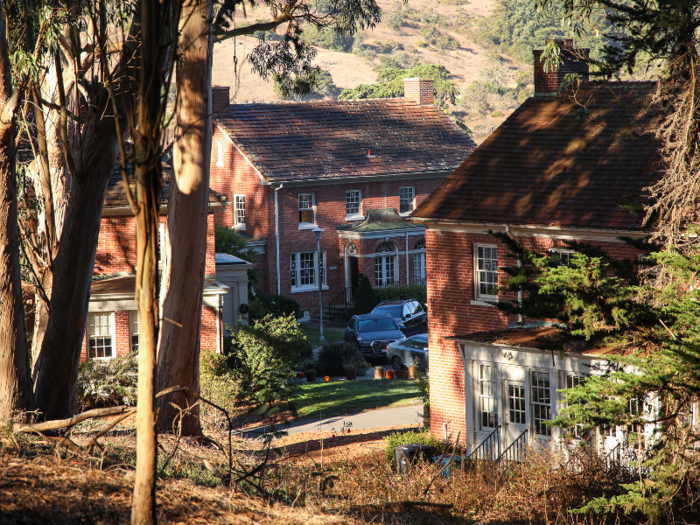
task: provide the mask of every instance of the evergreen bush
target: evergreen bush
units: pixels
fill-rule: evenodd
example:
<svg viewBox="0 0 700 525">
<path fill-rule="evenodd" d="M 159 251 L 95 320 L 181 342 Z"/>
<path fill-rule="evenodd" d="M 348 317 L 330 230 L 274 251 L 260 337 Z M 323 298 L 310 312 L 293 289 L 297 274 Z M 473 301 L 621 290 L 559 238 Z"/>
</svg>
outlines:
<svg viewBox="0 0 700 525">
<path fill-rule="evenodd" d="M 343 375 L 345 365 L 355 361 L 364 361 L 360 353 L 358 360 L 358 351 L 355 343 L 343 342 L 330 343 L 326 342 L 319 352 L 317 362 L 319 366 L 324 366 L 329 375 Z"/>
<path fill-rule="evenodd" d="M 360 280 L 359 285 L 355 293 L 355 303 L 353 313 L 357 315 L 370 313 L 371 311 L 378 302 L 376 299 L 375 292 L 367 276 L 363 275 Z"/>
<path fill-rule="evenodd" d="M 397 432 L 392 434 L 384 438 L 386 446 L 385 453 L 387 461 L 392 468 L 396 470 L 397 466 L 395 456 L 395 447 L 413 444 L 419 444 L 431 446 L 435 448 L 436 455 L 452 452 L 450 444 L 445 443 L 437 439 L 427 429 L 422 431 L 404 432 L 405 433 Z"/>
<path fill-rule="evenodd" d="M 249 316 L 251 322 L 260 320 L 269 315 L 273 317 L 279 317 L 293 315 L 296 319 L 302 317 L 302 311 L 298 302 L 293 299 L 277 294 L 269 294 L 261 292 L 257 292 L 253 298 L 249 302 L 250 311 Z"/>
<path fill-rule="evenodd" d="M 90 359 L 79 364 L 79 372 L 77 384 L 79 404 L 82 410 L 123 405 L 135 406 L 136 398 L 138 367 L 138 360 L 135 352 L 108 360 Z"/>
</svg>

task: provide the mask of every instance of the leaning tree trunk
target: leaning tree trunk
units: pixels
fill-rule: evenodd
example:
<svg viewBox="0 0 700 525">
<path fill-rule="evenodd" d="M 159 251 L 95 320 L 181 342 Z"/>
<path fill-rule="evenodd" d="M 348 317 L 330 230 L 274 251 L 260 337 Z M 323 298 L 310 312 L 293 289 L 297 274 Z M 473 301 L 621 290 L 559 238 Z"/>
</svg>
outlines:
<svg viewBox="0 0 700 525">
<path fill-rule="evenodd" d="M 7 421 L 18 411 L 30 409 L 31 401 L 31 385 L 21 284 L 19 261 L 19 235 L 17 219 L 17 192 L 15 176 L 15 137 L 14 114 L 18 99 L 18 95 L 13 96 L 10 64 L 3 2 L 0 0 L 0 422 Z"/>
<path fill-rule="evenodd" d="M 163 283 L 163 318 L 175 321 L 178 325 L 166 321 L 161 328 L 158 356 L 158 391 L 173 386 L 185 386 L 194 392 L 199 392 L 199 363 L 201 322 L 206 256 L 208 201 L 212 132 L 211 106 L 212 36 L 209 30 L 209 23 L 213 15 L 213 2 L 209 0 L 190 0 L 183 7 L 181 18 L 180 61 L 177 70 L 177 123 L 174 148 L 174 174 L 168 208 L 168 225 L 169 239 Z M 171 403 L 183 410 L 197 401 L 182 394 L 159 400 L 158 426 L 163 431 L 172 431 L 179 412 Z M 179 422 L 182 435 L 197 435 L 201 433 L 198 405 Z"/>
<path fill-rule="evenodd" d="M 106 188 L 116 155 L 116 131 L 112 118 L 103 118 L 94 124 L 92 133 L 84 132 L 81 170 L 74 175 L 57 254 L 53 264 L 50 312 L 40 351 L 35 362 L 34 372 L 35 405 L 47 420 L 67 418 L 76 412 L 78 368 L 86 324 L 93 272 Z"/>
</svg>

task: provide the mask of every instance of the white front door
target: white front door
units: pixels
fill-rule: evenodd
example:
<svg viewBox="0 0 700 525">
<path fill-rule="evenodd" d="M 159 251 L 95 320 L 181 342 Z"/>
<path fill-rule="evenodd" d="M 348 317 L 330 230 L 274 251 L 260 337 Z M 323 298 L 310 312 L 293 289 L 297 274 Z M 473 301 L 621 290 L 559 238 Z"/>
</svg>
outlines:
<svg viewBox="0 0 700 525">
<path fill-rule="evenodd" d="M 524 432 L 528 428 L 529 422 L 528 412 L 527 408 L 528 404 L 528 391 L 526 383 L 526 369 L 518 367 L 505 367 L 503 370 L 503 393 L 504 407 L 503 412 L 504 416 L 503 421 L 503 441 L 502 446 L 504 450 Z"/>
</svg>

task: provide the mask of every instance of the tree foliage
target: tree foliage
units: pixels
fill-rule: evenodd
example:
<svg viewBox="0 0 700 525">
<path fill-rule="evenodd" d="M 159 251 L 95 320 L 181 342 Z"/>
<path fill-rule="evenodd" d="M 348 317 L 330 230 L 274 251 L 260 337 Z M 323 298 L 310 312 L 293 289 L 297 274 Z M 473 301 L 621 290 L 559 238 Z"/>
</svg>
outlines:
<svg viewBox="0 0 700 525">
<path fill-rule="evenodd" d="M 374 290 L 370 281 L 366 275 L 363 275 L 360 280 L 359 285 L 355 293 L 355 301 L 353 313 L 357 315 L 370 313 L 372 309 L 376 306 L 377 302 Z"/>
</svg>

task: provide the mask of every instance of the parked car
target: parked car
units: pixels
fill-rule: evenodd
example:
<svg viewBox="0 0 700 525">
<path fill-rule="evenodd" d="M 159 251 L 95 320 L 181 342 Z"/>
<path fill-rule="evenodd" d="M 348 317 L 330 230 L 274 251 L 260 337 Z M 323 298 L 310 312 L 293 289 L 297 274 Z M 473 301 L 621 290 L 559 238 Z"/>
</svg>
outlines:
<svg viewBox="0 0 700 525">
<path fill-rule="evenodd" d="M 404 333 L 405 327 L 401 324 L 397 324 L 395 320 L 389 315 L 385 313 L 371 314 L 357 315 L 353 316 L 349 322 L 345 332 L 345 340 L 349 342 L 354 342 L 365 357 L 385 357 L 387 345 L 405 337 Z"/>
<path fill-rule="evenodd" d="M 417 365 L 420 371 L 428 369 L 428 334 L 420 334 L 418 335 L 394 342 L 389 344 L 387 348 L 387 359 L 392 365 L 403 366 L 411 366 L 417 359 Z"/>
<path fill-rule="evenodd" d="M 403 300 L 385 301 L 376 306 L 371 313 L 386 313 L 392 316 L 398 324 L 403 323 L 406 327 L 406 335 L 409 336 L 421 333 L 426 333 L 428 330 L 427 317 L 426 313 L 418 301 L 410 299 L 411 300 Z"/>
</svg>

